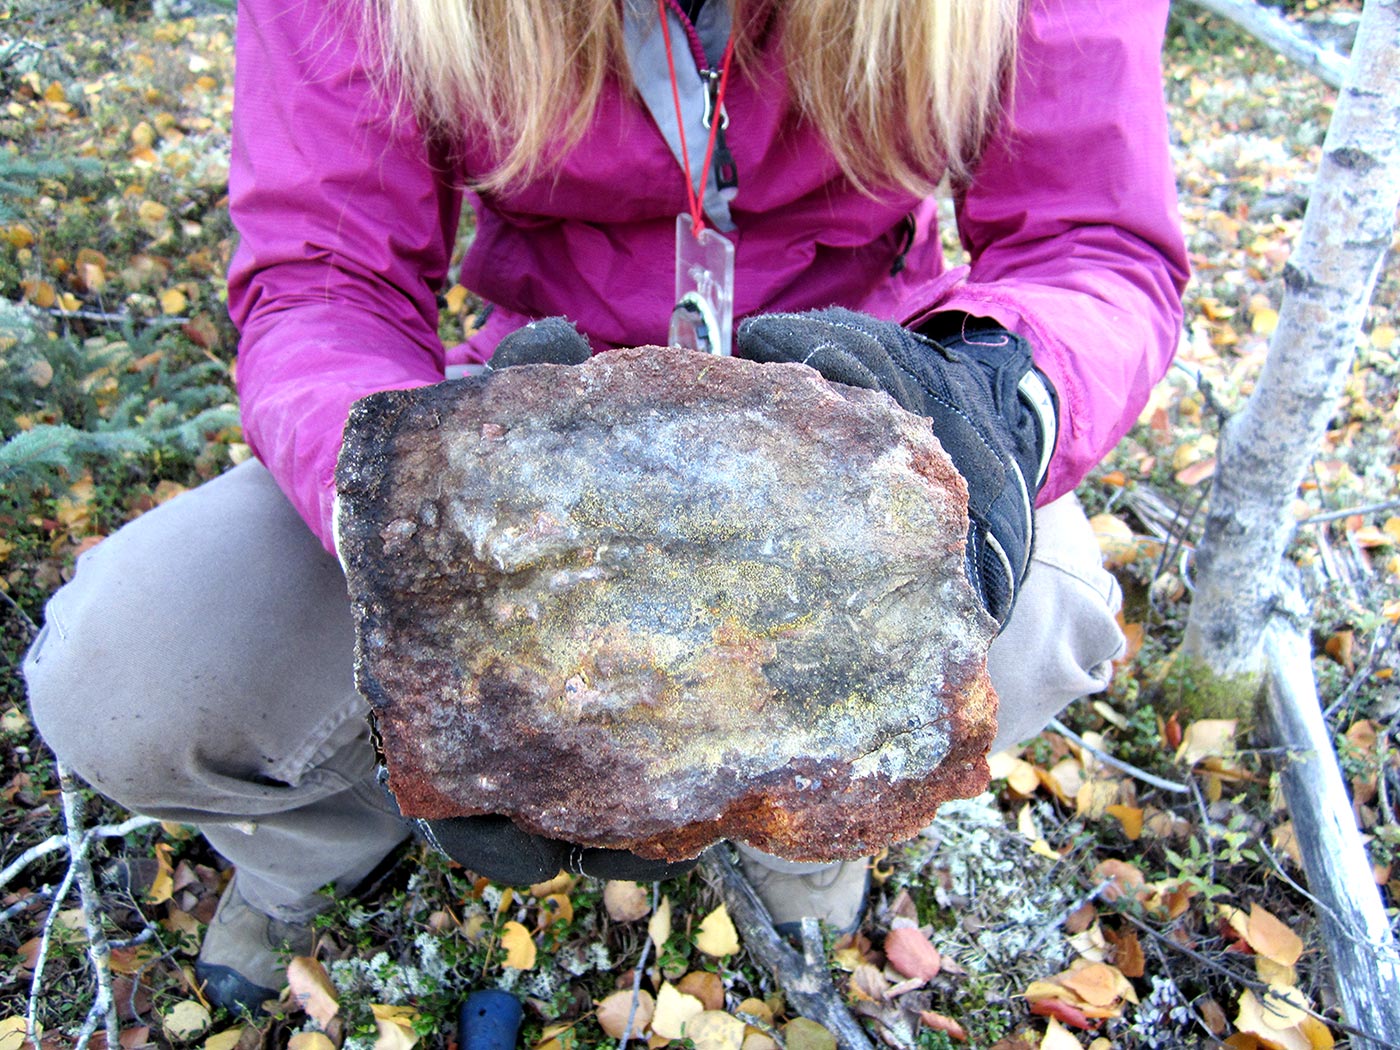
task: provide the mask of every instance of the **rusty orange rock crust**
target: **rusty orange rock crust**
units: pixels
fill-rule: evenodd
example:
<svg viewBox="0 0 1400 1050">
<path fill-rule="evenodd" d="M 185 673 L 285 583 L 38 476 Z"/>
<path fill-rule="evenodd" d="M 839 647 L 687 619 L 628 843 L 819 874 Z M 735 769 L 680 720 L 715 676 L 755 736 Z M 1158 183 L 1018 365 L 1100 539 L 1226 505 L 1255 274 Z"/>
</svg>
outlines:
<svg viewBox="0 0 1400 1050">
<path fill-rule="evenodd" d="M 668 859 L 689 857 L 726 836 L 796 860 L 858 857 L 917 832 L 942 801 L 982 791 L 997 707 L 984 662 L 995 629 L 965 580 L 966 489 L 926 422 L 881 394 L 831 385 L 803 365 L 765 365 L 671 349 L 614 350 L 579 367 L 528 366 L 416 390 L 379 393 L 356 404 L 336 476 L 341 498 L 339 542 L 355 606 L 358 684 L 374 708 L 394 793 L 405 814 L 427 818 L 501 812 L 536 834 Z"/>
</svg>

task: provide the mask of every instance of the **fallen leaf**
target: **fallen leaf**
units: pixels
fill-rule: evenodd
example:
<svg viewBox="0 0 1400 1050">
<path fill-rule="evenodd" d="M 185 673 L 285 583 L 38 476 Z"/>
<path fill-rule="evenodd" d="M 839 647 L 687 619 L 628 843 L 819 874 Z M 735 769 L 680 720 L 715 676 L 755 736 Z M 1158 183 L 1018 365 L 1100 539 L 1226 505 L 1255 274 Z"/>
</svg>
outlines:
<svg viewBox="0 0 1400 1050">
<path fill-rule="evenodd" d="M 1110 514 L 1097 514 L 1089 520 L 1095 537 L 1098 543 L 1105 566 L 1109 568 L 1121 568 L 1130 564 L 1136 559 L 1138 552 L 1138 542 L 1130 527 L 1122 520 Z"/>
<path fill-rule="evenodd" d="M 1125 836 L 1130 841 L 1135 841 L 1141 836 L 1143 825 L 1143 808 L 1125 805 L 1120 803 L 1105 807 L 1105 812 L 1119 821 Z"/>
<path fill-rule="evenodd" d="M 722 904 L 702 920 L 695 938 L 695 945 L 702 952 L 713 957 L 722 958 L 736 953 L 739 949 L 739 942 L 734 925 L 727 912 L 726 906 Z"/>
<path fill-rule="evenodd" d="M 900 927 L 891 930 L 885 939 L 884 950 L 891 966 L 903 976 L 928 981 L 939 974 L 942 963 L 941 955 L 920 929 L 912 927 Z"/>
<path fill-rule="evenodd" d="M 302 1032 L 293 1035 L 288 1039 L 287 1050 L 337 1050 L 335 1044 L 324 1032 Z"/>
<path fill-rule="evenodd" d="M 769 1036 L 761 1032 L 751 1030 L 746 1033 L 742 1046 L 742 1050 L 779 1050 L 778 1044 Z"/>
<path fill-rule="evenodd" d="M 648 934 L 658 954 L 663 948 L 672 933 L 671 908 L 669 897 L 663 897 L 661 902 L 648 924 Z"/>
<path fill-rule="evenodd" d="M 1237 719 L 1203 719 L 1190 723 L 1184 731 L 1181 744 L 1176 753 L 1175 760 L 1191 767 L 1207 757 L 1228 757 L 1234 753 Z"/>
<path fill-rule="evenodd" d="M 921 1023 L 935 1031 L 943 1032 L 953 1040 L 960 1043 L 968 1041 L 968 1034 L 961 1024 L 943 1014 L 928 1010 L 920 1011 L 919 1016 Z"/>
<path fill-rule="evenodd" d="M 656 1034 L 671 1039 L 679 1039 L 683 1037 L 685 1027 L 690 1020 L 704 1012 L 704 1006 L 699 999 L 681 992 L 667 980 L 662 986 L 657 995 L 651 1029 Z"/>
<path fill-rule="evenodd" d="M 502 965 L 507 968 L 522 970 L 529 970 L 534 968 L 537 958 L 537 948 L 531 934 L 521 923 L 511 920 L 503 925 L 501 933 L 501 946 L 506 950 L 506 958 Z"/>
<path fill-rule="evenodd" d="M 1047 998 L 1031 1001 L 1029 1008 L 1033 1015 L 1050 1017 L 1083 1030 L 1091 1030 L 1098 1027 L 1098 1022 L 1090 1020 L 1081 1008 L 1067 1001 Z"/>
<path fill-rule="evenodd" d="M 162 1028 L 167 1037 L 174 1042 L 190 1042 L 198 1038 L 207 1031 L 211 1021 L 210 1010 L 200 1002 L 193 1000 L 185 1000 L 175 1004 L 162 1014 Z"/>
<path fill-rule="evenodd" d="M 854 1000 L 882 1003 L 888 1000 L 889 983 L 878 968 L 868 963 L 863 963 L 854 968 L 848 987 Z"/>
<path fill-rule="evenodd" d="M 605 908 L 610 918 L 616 922 L 631 922 L 641 918 L 648 914 L 650 907 L 645 889 L 636 882 L 617 880 L 610 880 L 604 885 L 603 900 Z"/>
<path fill-rule="evenodd" d="M 0 1020 L 0 1050 L 20 1050 L 27 1043 L 27 1023 L 25 1017 L 21 1015 L 16 1015 Z"/>
<path fill-rule="evenodd" d="M 203 1044 L 203 1050 L 234 1050 L 238 1045 L 245 1029 L 240 1026 L 222 1031 L 208 1037 Z"/>
<path fill-rule="evenodd" d="M 607 1035 L 614 1039 L 621 1039 L 626 1030 L 628 1018 L 632 1016 L 632 1035 L 639 1037 L 651 1026 L 656 1001 L 646 989 L 638 989 L 635 999 L 636 1003 L 634 1014 L 633 1009 L 634 996 L 631 990 L 624 990 L 612 993 L 598 1004 L 596 1016 L 599 1024 Z"/>
<path fill-rule="evenodd" d="M 574 917 L 574 910 L 570 898 L 564 893 L 551 893 L 540 898 L 539 924 L 541 928 L 547 927 L 553 923 L 557 922 L 570 923 Z"/>
<path fill-rule="evenodd" d="M 1109 884 L 1103 889 L 1102 896 L 1106 902 L 1112 903 L 1125 896 L 1133 896 L 1145 885 L 1145 878 L 1140 870 L 1129 863 L 1115 859 L 1109 859 L 1099 863 L 1091 875 L 1096 883 L 1108 880 Z"/>
<path fill-rule="evenodd" d="M 324 1030 L 339 1011 L 338 994 L 322 964 L 316 959 L 305 956 L 297 956 L 288 962 L 287 983 L 294 998 L 303 1011 Z"/>
<path fill-rule="evenodd" d="M 1081 1050 L 1078 1040 L 1060 1024 L 1058 1020 L 1051 1018 L 1048 1024 L 1046 1033 L 1040 1044 L 1040 1050 Z"/>
<path fill-rule="evenodd" d="M 685 1027 L 685 1036 L 696 1050 L 742 1050 L 746 1027 L 742 1021 L 723 1011 L 710 1009 L 704 1011 L 690 1020 Z"/>
<path fill-rule="evenodd" d="M 550 879 L 530 886 L 529 891 L 532 896 L 542 900 L 547 897 L 556 894 L 566 894 L 570 892 L 576 881 L 575 877 L 566 872 L 561 872 Z"/>
<path fill-rule="evenodd" d="M 413 1026 L 420 1015 L 415 1007 L 380 1004 L 371 1004 L 371 1010 L 376 1022 L 378 1033 L 375 1043 L 375 1050 L 410 1050 L 418 1041 L 418 1036 Z"/>
<path fill-rule="evenodd" d="M 1271 913 L 1256 904 L 1252 904 L 1248 918 L 1247 928 L 1244 932 L 1247 942 L 1258 953 L 1284 966 L 1294 966 L 1303 952 L 1303 943 L 1298 936 Z"/>
<path fill-rule="evenodd" d="M 1093 963 L 1083 968 L 1061 976 L 1060 982 L 1072 990 L 1090 1005 L 1104 1007 L 1114 1004 L 1120 997 L 1120 982 L 1123 976 L 1116 968 L 1104 963 Z"/>
<path fill-rule="evenodd" d="M 1024 797 L 1034 794 L 1040 783 L 1033 764 L 1004 750 L 988 756 L 988 765 L 992 780 L 1004 779 L 1015 793 Z"/>
<path fill-rule="evenodd" d="M 157 843 L 154 848 L 158 867 L 157 872 L 144 896 L 146 903 L 157 904 L 170 900 L 174 890 L 171 856 L 171 845 L 164 843 Z"/>
<path fill-rule="evenodd" d="M 1134 930 L 1128 929 L 1118 935 L 1114 944 L 1115 950 L 1114 963 L 1127 978 L 1142 978 L 1145 973 L 1145 956 L 1137 934 Z"/>
<path fill-rule="evenodd" d="M 186 310 L 188 303 L 185 293 L 180 288 L 169 288 L 160 293 L 159 298 L 162 313 L 168 316 L 179 315 Z"/>
<path fill-rule="evenodd" d="M 787 1050 L 837 1050 L 837 1042 L 835 1036 L 827 1029 L 818 1023 L 809 1019 L 798 1017 L 788 1022 L 783 1028 L 782 1032 Z"/>
<path fill-rule="evenodd" d="M 677 989 L 681 992 L 699 999 L 708 1012 L 723 1008 L 725 993 L 723 981 L 719 975 L 706 970 L 696 970 L 686 974 L 676 982 Z"/>
</svg>

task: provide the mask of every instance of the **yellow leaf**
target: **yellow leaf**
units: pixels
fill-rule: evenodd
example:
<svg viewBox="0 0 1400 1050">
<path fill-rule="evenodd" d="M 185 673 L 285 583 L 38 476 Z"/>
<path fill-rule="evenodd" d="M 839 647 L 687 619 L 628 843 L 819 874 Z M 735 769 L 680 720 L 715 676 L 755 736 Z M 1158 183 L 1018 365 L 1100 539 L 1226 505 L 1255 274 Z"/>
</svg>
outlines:
<svg viewBox="0 0 1400 1050">
<path fill-rule="evenodd" d="M 1043 839 L 1038 839 L 1032 843 L 1030 848 L 1032 852 L 1045 858 L 1057 862 L 1062 859 L 1061 855 L 1056 851 Z"/>
<path fill-rule="evenodd" d="M 746 1024 L 729 1014 L 718 1010 L 706 1010 L 695 1017 L 686 1024 L 685 1034 L 696 1050 L 742 1050 Z"/>
<path fill-rule="evenodd" d="M 1192 723 L 1186 727 L 1181 744 L 1176 755 L 1176 761 L 1191 766 L 1207 757 L 1215 756 L 1226 757 L 1234 753 L 1234 741 L 1237 725 L 1237 720 L 1203 719 Z"/>
<path fill-rule="evenodd" d="M 1098 819 L 1104 815 L 1109 805 L 1116 803 L 1119 797 L 1119 785 L 1113 781 L 1093 780 L 1083 784 L 1076 793 L 1076 816 Z"/>
<path fill-rule="evenodd" d="M 412 1028 L 411 1023 L 405 1024 L 393 1019 L 387 1019 L 376 1016 L 377 1036 L 373 1050 L 410 1050 L 418 1041 L 418 1035 Z"/>
<path fill-rule="evenodd" d="M 749 998 L 742 1001 L 736 1010 L 737 1014 L 750 1016 L 766 1024 L 771 1024 L 774 1016 L 772 1007 L 761 999 Z"/>
<path fill-rule="evenodd" d="M 199 1002 L 194 1000 L 185 1000 L 175 1004 L 161 1015 L 163 1031 L 170 1040 L 177 1042 L 189 1042 L 201 1036 L 208 1029 L 211 1019 L 210 1010 Z"/>
<path fill-rule="evenodd" d="M 1297 935 L 1272 914 L 1255 903 L 1250 910 L 1245 938 L 1247 942 L 1257 953 L 1285 966 L 1292 966 L 1297 962 L 1303 951 L 1303 943 Z"/>
<path fill-rule="evenodd" d="M 645 889 L 636 882 L 621 880 L 610 880 L 605 883 L 603 894 L 603 903 L 610 918 L 616 922 L 630 922 L 644 917 L 650 910 Z"/>
<path fill-rule="evenodd" d="M 1256 954 L 1254 958 L 1256 971 L 1261 980 L 1270 985 L 1287 986 L 1297 984 L 1297 975 L 1295 966 L 1281 964 L 1264 955 Z"/>
<path fill-rule="evenodd" d="M 574 915 L 574 910 L 570 899 L 565 893 L 552 893 L 540 899 L 540 927 L 546 927 L 555 922 L 572 922 Z"/>
<path fill-rule="evenodd" d="M 1397 331 L 1394 326 L 1387 324 L 1378 324 L 1371 329 L 1370 340 L 1373 347 L 1380 350 L 1388 350 L 1395 346 L 1397 338 Z"/>
<path fill-rule="evenodd" d="M 620 1039 L 626 1030 L 628 1017 L 632 1016 L 632 1033 L 637 1034 L 645 1032 L 651 1025 L 656 1002 L 648 991 L 639 988 L 636 997 L 635 1013 L 633 1006 L 633 993 L 629 990 L 622 990 L 613 993 L 598 1003 L 596 1017 L 600 1026 L 608 1036 L 614 1039 Z"/>
<path fill-rule="evenodd" d="M 131 143 L 138 148 L 150 148 L 156 140 L 156 134 L 154 129 L 149 123 L 142 121 L 133 128 L 131 134 Z"/>
<path fill-rule="evenodd" d="M 290 960 L 287 970 L 287 983 L 293 997 L 305 1013 L 324 1030 L 339 1011 L 338 994 L 322 964 L 316 959 L 306 956 L 298 956 Z"/>
<path fill-rule="evenodd" d="M 22 1016 L 11 1016 L 0 1021 L 0 1050 L 20 1050 L 27 1042 L 26 1018 Z M 38 1031 L 43 1032 L 41 1026 Z"/>
<path fill-rule="evenodd" d="M 1081 1050 L 1080 1043 L 1056 1018 L 1050 1018 L 1046 1032 L 1040 1044 L 1040 1050 Z"/>
<path fill-rule="evenodd" d="M 702 921 L 695 939 L 695 945 L 702 952 L 713 957 L 724 957 L 739 952 L 739 943 L 735 927 L 727 912 L 726 906 L 722 904 Z"/>
<path fill-rule="evenodd" d="M 668 897 L 663 897 L 648 925 L 648 934 L 654 946 L 658 953 L 662 950 L 672 931 L 671 916 L 671 906 Z"/>
<path fill-rule="evenodd" d="M 16 249 L 29 248 L 35 241 L 35 235 L 26 225 L 16 224 L 6 228 L 4 235 L 5 239 Z"/>
<path fill-rule="evenodd" d="M 187 298 L 182 290 L 178 288 L 170 288 L 160 293 L 159 300 L 162 311 L 165 315 L 170 316 L 181 314 L 187 307 Z"/>
<path fill-rule="evenodd" d="M 461 313 L 468 295 L 467 289 L 459 284 L 456 284 L 445 293 L 445 301 L 448 313 L 454 316 Z"/>
<path fill-rule="evenodd" d="M 71 293 L 65 292 L 58 297 L 58 307 L 64 311 L 71 313 L 80 310 L 82 306 L 81 300 L 76 296 Z"/>
<path fill-rule="evenodd" d="M 544 882 L 534 884 L 529 887 L 530 894 L 541 900 L 553 894 L 567 894 L 573 887 L 576 881 L 573 875 L 562 871 L 551 879 Z"/>
<path fill-rule="evenodd" d="M 1059 981 L 1091 1005 L 1105 1007 L 1112 1005 L 1119 999 L 1122 976 L 1116 968 L 1105 963 L 1092 963 L 1087 966 L 1059 977 Z"/>
<path fill-rule="evenodd" d="M 798 1017 L 784 1025 L 782 1033 L 788 1050 L 836 1050 L 838 1044 L 833 1034 L 822 1025 L 809 1019 Z"/>
<path fill-rule="evenodd" d="M 657 996 L 651 1029 L 655 1033 L 670 1039 L 678 1039 L 683 1037 L 686 1024 L 705 1010 L 699 998 L 681 993 L 668 981 L 663 984 Z"/>
<path fill-rule="evenodd" d="M 287 1050 L 336 1050 L 335 1043 L 325 1034 L 321 1032 L 302 1032 L 291 1036 L 287 1044 Z"/>
<path fill-rule="evenodd" d="M 164 223 L 168 216 L 168 207 L 158 202 L 144 199 L 138 207 L 137 212 L 139 220 L 147 226 L 156 226 Z"/>
<path fill-rule="evenodd" d="M 1143 809 L 1122 804 L 1117 804 L 1106 807 L 1105 812 L 1119 820 L 1125 835 L 1130 841 L 1136 841 L 1141 835 L 1143 824 Z"/>
<path fill-rule="evenodd" d="M 1274 996 L 1268 996 L 1269 1004 L 1262 1003 L 1250 989 L 1244 989 L 1239 1000 L 1239 1011 L 1235 1023 L 1238 1030 L 1243 1033 L 1254 1035 L 1269 1046 L 1283 1050 L 1312 1050 L 1312 1044 L 1295 1021 L 1285 1023 L 1285 1019 L 1293 1013 L 1290 1003 L 1277 1004 Z"/>
<path fill-rule="evenodd" d="M 1254 333 L 1260 335 L 1271 335 L 1277 327 L 1279 316 L 1277 311 L 1269 306 L 1255 311 L 1251 319 L 1251 328 Z"/>
<path fill-rule="evenodd" d="M 1028 801 L 1019 809 L 1017 817 L 1017 830 L 1023 837 L 1032 842 L 1043 838 L 1034 820 L 1031 810 L 1031 805 Z"/>
<path fill-rule="evenodd" d="M 1096 515 L 1090 519 L 1090 524 L 1099 546 L 1105 565 L 1110 568 L 1121 568 L 1131 563 L 1137 558 L 1138 548 L 1137 539 L 1128 525 L 1120 519 L 1105 513 Z"/>
<path fill-rule="evenodd" d="M 203 1050 L 233 1050 L 238 1045 L 245 1028 L 241 1026 L 228 1029 L 210 1036 L 206 1040 L 203 1045 Z"/>
<path fill-rule="evenodd" d="M 537 949 L 529 931 L 517 921 L 509 921 L 502 927 L 501 944 L 508 954 L 503 964 L 505 967 L 520 970 L 529 970 L 535 967 L 537 956 Z"/>
<path fill-rule="evenodd" d="M 170 859 L 172 846 L 164 843 L 157 843 L 154 848 L 158 865 L 158 871 L 145 895 L 145 902 L 151 904 L 159 904 L 169 900 L 173 894 L 173 873 Z"/>
<path fill-rule="evenodd" d="M 1039 780 L 1032 764 L 1005 751 L 988 756 L 988 765 L 992 779 L 1005 779 L 1014 792 L 1024 797 L 1034 794 L 1039 785 Z"/>
</svg>

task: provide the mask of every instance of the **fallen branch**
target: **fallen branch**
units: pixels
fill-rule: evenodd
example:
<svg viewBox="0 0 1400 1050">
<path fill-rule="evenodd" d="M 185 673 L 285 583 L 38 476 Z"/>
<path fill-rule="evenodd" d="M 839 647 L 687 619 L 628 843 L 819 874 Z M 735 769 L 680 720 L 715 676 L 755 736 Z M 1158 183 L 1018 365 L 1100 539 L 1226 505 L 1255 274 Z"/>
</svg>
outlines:
<svg viewBox="0 0 1400 1050">
<path fill-rule="evenodd" d="M 1159 789 L 1175 793 L 1187 793 L 1191 790 L 1187 785 L 1161 778 L 1114 756 L 1091 744 L 1055 718 L 1049 724 L 1049 728 L 1065 737 L 1103 763 Z"/>
<path fill-rule="evenodd" d="M 747 880 L 720 846 L 709 850 L 702 859 L 701 865 L 712 880 L 718 884 L 729 914 L 741 935 L 746 949 L 761 964 L 773 972 L 787 999 L 804 1017 L 821 1024 L 835 1035 L 841 1050 L 874 1050 L 865 1031 L 845 1007 L 832 983 L 817 922 L 809 919 L 803 921 L 803 952 L 799 953 L 787 944 L 776 931 L 766 909 Z"/>
<path fill-rule="evenodd" d="M 36 860 L 50 853 L 63 849 L 71 849 L 69 834 L 54 834 L 42 842 L 28 848 L 0 872 L 0 889 L 4 888 L 21 871 Z M 118 824 L 102 825 L 86 830 L 83 835 L 87 848 L 96 838 L 123 837 L 131 832 L 159 822 L 155 817 L 134 816 Z"/>
<path fill-rule="evenodd" d="M 108 1047 L 119 1046 L 119 1024 L 110 965 L 110 949 L 102 923 L 102 913 L 88 852 L 91 839 L 84 832 L 83 802 L 77 786 L 68 770 L 58 761 L 57 766 L 70 858 L 70 868 L 75 872 L 81 907 L 88 940 L 88 958 L 93 969 L 97 992 L 75 1045 L 75 1050 L 85 1050 L 100 1018 L 104 1024 Z"/>
<path fill-rule="evenodd" d="M 1194 4 L 1230 21 L 1273 50 L 1307 69 L 1333 88 L 1341 88 L 1348 67 L 1348 59 L 1315 43 L 1286 19 L 1253 0 L 1189 0 Z"/>
<path fill-rule="evenodd" d="M 1291 755 L 1282 771 L 1282 786 L 1312 894 L 1325 905 L 1318 911 L 1339 999 L 1348 1022 L 1364 1032 L 1351 1042 L 1359 1050 L 1398 1046 L 1400 1041 L 1400 956 L 1381 901 L 1317 697 L 1309 647 L 1301 631 L 1276 616 L 1263 638 L 1268 678 L 1268 715 L 1274 737 Z"/>
</svg>

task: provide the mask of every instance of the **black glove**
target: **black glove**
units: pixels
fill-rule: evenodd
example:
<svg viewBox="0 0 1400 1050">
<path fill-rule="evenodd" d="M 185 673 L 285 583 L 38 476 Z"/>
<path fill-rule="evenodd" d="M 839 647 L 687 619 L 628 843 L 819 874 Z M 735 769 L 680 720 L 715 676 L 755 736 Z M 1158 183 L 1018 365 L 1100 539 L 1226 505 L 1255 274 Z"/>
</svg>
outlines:
<svg viewBox="0 0 1400 1050">
<path fill-rule="evenodd" d="M 567 319 L 560 317 L 549 317 L 526 325 L 510 333 L 500 341 L 487 365 L 488 370 L 498 370 L 519 365 L 544 364 L 576 365 L 586 362 L 591 356 L 590 344 Z"/>
<path fill-rule="evenodd" d="M 1030 559 L 1034 503 L 1056 440 L 1056 407 L 1050 382 L 1034 368 L 1028 344 L 992 322 L 956 314 L 938 320 L 949 327 L 938 330 L 938 339 L 840 307 L 806 313 L 761 315 L 745 321 L 738 329 L 735 354 L 761 362 L 804 362 L 833 382 L 885 391 L 906 410 L 931 418 L 934 433 L 968 484 L 970 520 L 965 571 L 988 612 L 1004 627 Z"/>
<path fill-rule="evenodd" d="M 607 879 L 650 881 L 675 877 L 692 869 L 697 861 L 670 862 L 646 859 L 622 850 L 587 848 L 525 832 L 504 816 L 483 816 L 414 821 L 428 844 L 477 873 L 501 883 L 521 886 L 546 881 L 562 870 Z M 589 360 L 592 351 L 588 342 L 564 317 L 551 317 L 528 324 L 503 338 L 487 366 L 492 371 L 520 365 L 545 364 L 577 365 Z M 381 770 L 381 782 L 387 780 Z"/>
</svg>

